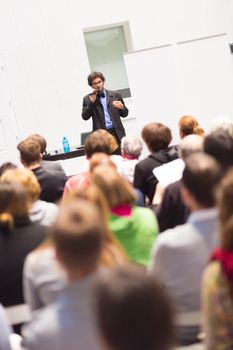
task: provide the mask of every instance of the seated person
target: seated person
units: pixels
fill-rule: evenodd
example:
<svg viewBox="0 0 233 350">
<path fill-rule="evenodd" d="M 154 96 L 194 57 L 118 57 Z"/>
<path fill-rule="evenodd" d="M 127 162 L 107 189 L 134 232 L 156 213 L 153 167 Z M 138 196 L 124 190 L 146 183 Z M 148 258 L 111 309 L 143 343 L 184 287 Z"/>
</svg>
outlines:
<svg viewBox="0 0 233 350">
<path fill-rule="evenodd" d="M 211 157 L 202 153 L 196 153 L 189 156 L 186 161 L 182 179 L 182 195 L 184 203 L 190 209 L 191 213 L 186 223 L 166 231 L 157 237 L 152 251 L 153 259 L 152 273 L 158 274 L 169 291 L 174 300 L 177 311 L 181 314 L 189 312 L 198 312 L 200 309 L 200 290 L 202 273 L 209 259 L 211 253 L 218 243 L 218 212 L 215 206 L 215 189 L 221 179 L 222 173 L 220 165 Z M 199 329 L 199 324 L 194 325 L 187 325 L 179 327 L 179 340 L 182 345 L 188 345 L 196 342 Z"/>
<path fill-rule="evenodd" d="M 205 337 L 205 345 L 207 350 L 214 350 L 218 349 L 225 350 L 233 348 L 233 331 L 232 327 L 233 321 L 233 263 L 233 214 L 233 170 L 231 169 L 223 179 L 218 190 L 218 200 L 220 223 L 220 243 L 218 248 L 213 252 L 208 265 L 206 266 L 202 282 L 202 299 L 203 321 Z"/>
<path fill-rule="evenodd" d="M 104 194 L 108 204 L 110 212 L 109 227 L 117 239 L 122 245 L 130 261 L 138 263 L 148 267 L 151 258 L 150 254 L 153 243 L 156 238 L 158 231 L 157 219 L 151 209 L 139 207 L 135 205 L 136 195 L 132 186 L 112 167 L 102 165 L 95 168 L 92 174 L 92 181 Z"/>
<path fill-rule="evenodd" d="M 103 222 L 97 207 L 86 201 L 77 199 L 61 205 L 59 215 L 51 231 L 57 257 L 67 276 L 67 286 L 64 288 L 55 302 L 34 315 L 32 322 L 27 325 L 23 331 L 23 340 L 22 344 L 23 348 L 37 350 L 41 349 L 52 350 L 63 350 L 67 348 L 70 350 L 85 349 L 99 350 L 101 348 L 98 342 L 96 327 L 94 320 L 93 295 L 95 281 L 97 276 L 101 273 L 98 267 L 102 246 Z"/>
<path fill-rule="evenodd" d="M 56 203 L 62 196 L 65 183 L 67 179 L 66 175 L 61 172 L 56 172 L 46 169 L 41 166 L 41 149 L 38 143 L 33 140 L 27 139 L 20 142 L 17 147 L 20 153 L 20 159 L 22 164 L 27 168 L 31 170 L 35 175 L 40 185 L 41 189 L 40 199 L 45 201 L 50 202 Z"/>
<path fill-rule="evenodd" d="M 133 183 L 134 179 L 134 173 L 136 164 L 139 162 L 139 158 L 141 154 L 143 146 L 141 141 L 140 138 L 136 137 L 130 137 L 126 136 L 122 138 L 121 143 L 121 153 L 123 160 L 120 164 L 119 163 L 118 169 L 121 175 L 127 179 L 130 183 Z"/>
<path fill-rule="evenodd" d="M 96 309 L 98 326 L 101 340 L 106 350 L 167 350 L 171 349 L 174 342 L 173 313 L 170 300 L 158 281 L 139 268 L 125 267 L 118 268 L 103 275 L 98 282 L 96 289 Z"/>
<path fill-rule="evenodd" d="M 176 146 L 169 146 L 172 138 L 171 130 L 166 126 L 160 123 L 150 123 L 143 128 L 142 133 L 142 137 L 151 153 L 147 158 L 141 161 L 135 166 L 134 183 L 133 182 L 134 187 L 140 190 L 148 198 L 150 203 L 152 202 L 158 181 L 153 173 L 153 169 L 161 165 L 178 158 L 178 150 Z"/>
</svg>

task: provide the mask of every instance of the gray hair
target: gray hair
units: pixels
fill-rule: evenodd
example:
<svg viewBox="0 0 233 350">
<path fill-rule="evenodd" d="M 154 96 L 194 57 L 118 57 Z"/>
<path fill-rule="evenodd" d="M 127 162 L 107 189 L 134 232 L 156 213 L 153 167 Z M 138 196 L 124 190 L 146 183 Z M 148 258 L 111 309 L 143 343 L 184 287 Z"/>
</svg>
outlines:
<svg viewBox="0 0 233 350">
<path fill-rule="evenodd" d="M 227 116 L 220 116 L 216 118 L 212 121 L 211 128 L 211 133 L 213 132 L 222 131 L 226 131 L 231 135 L 229 136 L 233 137 L 233 119 Z"/>
<path fill-rule="evenodd" d="M 179 156 L 185 161 L 186 158 L 190 155 L 195 152 L 202 152 L 203 150 L 203 145 L 204 139 L 202 136 L 194 134 L 190 134 L 192 135 L 187 135 L 187 136 L 183 138 L 179 146 Z"/>
<path fill-rule="evenodd" d="M 141 139 L 138 137 L 128 136 L 126 136 L 122 138 L 121 143 L 121 150 L 122 148 L 125 152 L 127 154 L 134 157 L 139 157 L 141 154 L 143 146 Z"/>
</svg>

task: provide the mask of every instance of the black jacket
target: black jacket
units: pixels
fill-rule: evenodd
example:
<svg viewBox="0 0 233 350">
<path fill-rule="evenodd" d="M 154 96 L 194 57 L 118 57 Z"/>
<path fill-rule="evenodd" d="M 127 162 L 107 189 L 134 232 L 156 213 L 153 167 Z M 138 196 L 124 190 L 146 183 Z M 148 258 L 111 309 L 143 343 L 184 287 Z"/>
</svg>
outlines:
<svg viewBox="0 0 233 350">
<path fill-rule="evenodd" d="M 120 141 L 124 135 L 125 137 L 125 130 L 122 124 L 120 116 L 121 117 L 125 118 L 128 114 L 128 110 L 126 107 L 121 110 L 116 108 L 111 104 L 115 100 L 120 101 L 124 104 L 123 100 L 120 93 L 116 91 L 104 90 L 106 91 L 106 95 L 108 110 L 110 116 L 113 124 L 113 126 Z M 86 95 L 83 99 L 82 118 L 85 120 L 92 118 L 93 127 L 93 131 L 100 129 L 106 129 L 104 112 L 103 107 L 98 96 L 94 103 L 90 102 L 89 95 Z"/>
<path fill-rule="evenodd" d="M 153 175 L 153 169 L 178 158 L 178 151 L 177 146 L 171 146 L 167 148 L 151 154 L 145 159 L 141 161 L 137 164 L 135 168 L 134 181 L 134 187 L 141 190 L 145 196 L 149 198 L 150 202 L 152 202 L 154 195 L 156 186 L 158 182 L 157 178 Z"/>
</svg>

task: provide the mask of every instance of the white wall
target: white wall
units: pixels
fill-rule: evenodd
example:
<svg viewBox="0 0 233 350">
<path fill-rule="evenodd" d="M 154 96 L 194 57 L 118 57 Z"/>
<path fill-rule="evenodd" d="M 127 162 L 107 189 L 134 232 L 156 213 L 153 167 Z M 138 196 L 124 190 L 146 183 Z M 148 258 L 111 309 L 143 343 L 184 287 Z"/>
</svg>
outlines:
<svg viewBox="0 0 233 350">
<path fill-rule="evenodd" d="M 72 144 L 78 144 L 80 140 L 80 132 L 91 130 L 91 123 L 82 121 L 81 114 L 82 97 L 89 91 L 86 81 L 89 69 L 83 34 L 83 29 L 128 21 L 130 27 L 133 50 L 138 50 L 195 38 L 227 32 L 229 42 L 233 42 L 233 9 L 232 0 L 146 0 L 142 2 L 134 2 L 127 0 L 119 0 L 114 4 L 106 0 L 99 2 L 92 0 L 85 2 L 74 0 L 0 0 L 0 49 L 7 71 L 8 81 L 19 129 L 19 136 L 23 138 L 33 131 L 43 134 L 48 141 L 49 148 L 59 148 L 63 134 L 67 136 Z M 126 129 L 135 134 L 140 134 L 136 122 L 133 118 L 125 121 Z M 232 58 L 232 70 L 229 74 L 233 73 L 233 55 Z M 134 116 L 133 106 L 130 115 Z"/>
</svg>

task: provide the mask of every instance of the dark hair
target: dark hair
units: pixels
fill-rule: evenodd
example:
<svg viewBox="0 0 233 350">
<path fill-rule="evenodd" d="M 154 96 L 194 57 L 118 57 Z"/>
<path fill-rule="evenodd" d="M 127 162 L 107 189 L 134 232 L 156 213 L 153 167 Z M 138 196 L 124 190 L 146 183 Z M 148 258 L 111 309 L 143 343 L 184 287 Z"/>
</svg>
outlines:
<svg viewBox="0 0 233 350">
<path fill-rule="evenodd" d="M 87 78 L 88 82 L 88 84 L 91 88 L 93 83 L 93 82 L 96 78 L 100 78 L 104 83 L 105 79 L 105 78 L 101 72 L 93 71 L 95 72 L 90 73 Z"/>
<path fill-rule="evenodd" d="M 42 154 L 44 154 L 46 150 L 47 144 L 47 143 L 44 137 L 38 134 L 33 134 L 29 135 L 27 139 L 30 139 L 35 141 L 40 145 L 41 153 Z"/>
<path fill-rule="evenodd" d="M 173 312 L 169 297 L 167 295 L 166 291 L 154 277 L 138 267 L 124 266 L 126 267 L 119 267 L 112 271 L 110 271 L 103 275 L 96 286 L 96 306 L 98 326 L 101 334 L 109 347 L 113 350 L 150 350 L 154 349 L 165 350 L 169 349 L 173 341 L 174 336 L 173 321 Z"/>
<path fill-rule="evenodd" d="M 52 237 L 62 263 L 67 270 L 71 269 L 75 269 L 93 267 L 97 265 L 101 251 L 102 245 L 104 225 L 103 220 L 100 215 L 97 207 L 86 200 L 78 200 L 72 197 L 69 201 L 65 201 L 60 207 L 59 213 L 56 221 L 52 227 L 51 230 Z"/>
<path fill-rule="evenodd" d="M 186 158 L 185 167 L 183 172 L 182 183 L 196 199 L 198 203 L 206 207 L 213 207 L 215 204 L 215 191 L 216 187 L 221 179 L 222 175 L 221 167 L 216 160 L 212 157 L 207 155 L 200 152 L 201 153 L 195 153 Z"/>
<path fill-rule="evenodd" d="M 0 167 L 0 178 L 6 170 L 13 169 L 17 168 L 18 167 L 14 164 L 10 162 L 7 162 L 3 163 Z"/>
<path fill-rule="evenodd" d="M 95 131 L 87 137 L 84 147 L 87 158 L 91 158 L 92 155 L 97 152 L 104 153 L 110 155 L 112 150 L 112 148 L 110 144 L 109 139 L 108 137 L 104 137 L 103 131 L 106 131 L 104 130 L 100 129 Z"/>
<path fill-rule="evenodd" d="M 214 157 L 220 164 L 224 170 L 228 169 L 229 167 L 233 165 L 233 139 L 229 132 L 225 130 L 221 130 L 212 133 L 206 136 L 204 140 L 204 152 Z"/>
<path fill-rule="evenodd" d="M 40 160 L 40 156 L 41 150 L 40 145 L 36 141 L 29 139 L 25 139 L 27 140 L 22 141 L 18 144 L 17 149 L 19 150 L 22 161 L 29 165 L 35 162 Z"/>
<path fill-rule="evenodd" d="M 142 131 L 142 137 L 145 142 L 150 149 L 154 152 L 164 149 L 166 149 L 170 143 L 172 139 L 172 137 L 171 130 L 166 126 L 160 123 L 150 123 L 145 126 Z"/>
</svg>

